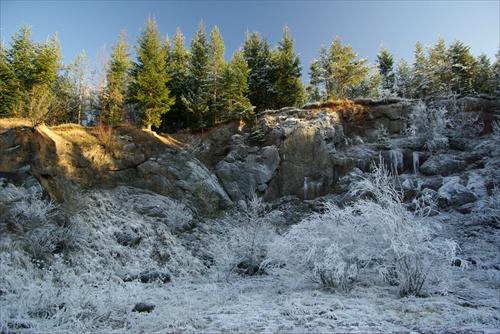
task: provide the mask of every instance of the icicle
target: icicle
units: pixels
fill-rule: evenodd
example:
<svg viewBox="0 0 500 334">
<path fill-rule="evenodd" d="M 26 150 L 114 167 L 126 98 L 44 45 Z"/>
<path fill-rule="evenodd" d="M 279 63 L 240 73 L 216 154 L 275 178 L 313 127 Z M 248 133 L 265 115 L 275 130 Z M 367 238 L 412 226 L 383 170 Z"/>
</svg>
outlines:
<svg viewBox="0 0 500 334">
<path fill-rule="evenodd" d="M 416 175 L 419 171 L 419 152 L 413 152 L 413 166 L 414 172 Z"/>
<path fill-rule="evenodd" d="M 393 170 L 395 171 L 399 171 L 399 168 L 403 168 L 403 155 L 401 151 L 397 150 L 391 150 L 390 152 L 391 168 L 395 169 Z"/>
<path fill-rule="evenodd" d="M 304 182 L 303 189 L 304 195 L 304 199 L 308 199 L 308 177 L 304 177 Z"/>
</svg>

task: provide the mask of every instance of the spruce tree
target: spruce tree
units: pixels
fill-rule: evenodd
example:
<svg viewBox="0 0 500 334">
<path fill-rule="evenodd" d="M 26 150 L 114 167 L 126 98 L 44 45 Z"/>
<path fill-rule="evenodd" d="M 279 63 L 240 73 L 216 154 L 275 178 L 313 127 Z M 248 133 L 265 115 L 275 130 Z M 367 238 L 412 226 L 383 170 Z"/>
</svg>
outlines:
<svg viewBox="0 0 500 334">
<path fill-rule="evenodd" d="M 19 33 L 15 32 L 13 35 L 10 49 L 7 53 L 7 57 L 10 63 L 12 70 L 16 75 L 19 81 L 21 94 L 30 90 L 33 84 L 33 76 L 35 69 L 36 50 L 37 46 L 35 42 L 31 40 L 31 36 L 32 32 L 31 27 L 27 25 L 23 25 L 21 28 Z"/>
<path fill-rule="evenodd" d="M 496 59 L 494 63 L 491 67 L 492 76 L 492 80 L 493 94 L 498 97 L 500 97 L 500 47 L 498 51 L 496 54 Z"/>
<path fill-rule="evenodd" d="M 493 68 L 489 59 L 486 54 L 483 53 L 478 56 L 477 60 L 476 73 L 473 79 L 473 90 L 479 93 L 493 94 L 495 90 L 495 85 L 494 81 Z"/>
<path fill-rule="evenodd" d="M 112 51 L 109 63 L 109 69 L 106 76 L 107 85 L 105 92 L 104 101 L 105 105 L 103 109 L 105 119 L 108 124 L 115 125 L 121 122 L 122 120 L 129 78 L 128 74 L 132 63 L 129 51 L 131 47 L 128 43 L 128 36 L 125 30 L 122 30 L 121 35 L 118 36 L 118 40 L 115 46 L 111 46 Z"/>
<path fill-rule="evenodd" d="M 327 49 L 323 44 L 319 52 L 319 59 L 315 59 L 311 62 L 309 71 L 310 79 L 310 84 L 313 86 L 310 90 L 316 98 L 318 100 L 324 100 L 328 98 L 329 93 L 333 91 L 334 84 L 332 74 L 333 70 L 330 62 Z"/>
<path fill-rule="evenodd" d="M 382 84 L 382 89 L 383 89 L 391 93 L 395 92 L 394 91 L 394 85 L 395 79 L 393 54 L 388 51 L 384 45 L 382 45 L 377 56 L 378 64 L 378 68 L 381 76 Z"/>
<path fill-rule="evenodd" d="M 209 73 L 208 77 L 209 81 L 209 92 L 211 96 L 209 105 L 210 109 L 210 113 L 214 119 L 220 119 L 225 112 L 223 109 L 223 102 L 221 98 L 223 94 L 223 86 L 222 77 L 225 71 L 226 63 L 224 58 L 225 54 L 225 46 L 219 30 L 217 26 L 214 26 L 210 34 L 209 51 Z"/>
<path fill-rule="evenodd" d="M 243 55 L 243 52 L 238 50 L 233 55 L 230 61 L 225 68 L 222 79 L 223 87 L 223 94 L 221 98 L 225 111 L 224 119 L 249 119 L 253 116 L 254 107 L 252 106 L 248 97 L 248 90 L 247 79 L 250 71 L 247 63 Z"/>
<path fill-rule="evenodd" d="M 190 45 L 190 57 L 188 65 L 187 88 L 186 94 L 181 97 L 181 99 L 188 112 L 193 116 L 196 121 L 195 127 L 202 130 L 211 124 L 213 120 L 209 118 L 209 103 L 212 97 L 208 88 L 209 84 L 209 73 L 210 69 L 209 48 L 205 28 L 203 22 L 200 22 L 199 27 Z"/>
<path fill-rule="evenodd" d="M 456 40 L 448 47 L 448 52 L 450 64 L 450 69 L 452 77 L 451 90 L 456 93 L 470 93 L 474 91 L 474 82 L 478 69 L 478 64 L 475 58 L 470 54 L 470 47 L 466 45 L 458 40 Z"/>
<path fill-rule="evenodd" d="M 145 127 L 150 131 L 152 126 L 158 127 L 161 125 L 162 115 L 168 112 L 174 100 L 170 95 L 170 91 L 167 86 L 169 80 L 167 64 L 165 57 L 165 47 L 156 22 L 154 19 L 148 18 L 147 22 L 138 39 L 137 54 L 137 62 L 134 62 L 131 73 L 130 95 L 131 101 L 138 109 L 142 116 L 142 121 Z"/>
<path fill-rule="evenodd" d="M 277 92 L 276 81 L 276 65 L 273 60 L 269 44 L 264 36 L 263 39 L 257 31 L 252 33 L 247 33 L 243 48 L 243 54 L 250 71 L 248 78 L 249 94 L 250 103 L 255 106 L 257 111 L 261 111 L 267 109 L 273 109 L 276 105 Z"/>
<path fill-rule="evenodd" d="M 443 37 L 439 37 L 437 44 L 432 47 L 428 47 L 428 65 L 427 69 L 429 78 L 429 94 L 434 96 L 451 94 L 453 76 L 451 66 L 451 60 Z"/>
<path fill-rule="evenodd" d="M 0 43 L 0 117 L 14 117 L 16 108 L 20 103 L 22 96 L 20 93 L 20 82 L 7 57 L 7 50 Z"/>
<path fill-rule="evenodd" d="M 409 64 L 407 63 L 405 59 L 401 58 L 399 62 L 396 64 L 395 81 L 395 90 L 398 96 L 405 98 L 411 98 L 413 93 L 412 90 L 412 71 Z"/>
<path fill-rule="evenodd" d="M 293 50 L 295 41 L 291 38 L 289 26 L 285 26 L 283 30 L 283 35 L 277 49 L 277 73 L 276 77 L 277 95 L 276 108 L 291 106 L 295 106 L 303 102 L 304 96 L 304 89 L 301 77 L 301 69 L 299 56 Z"/>
<path fill-rule="evenodd" d="M 429 95 L 427 94 L 430 90 L 430 81 L 428 65 L 428 61 L 425 55 L 424 50 L 423 44 L 418 40 L 415 45 L 414 54 L 415 59 L 412 68 L 412 82 L 411 87 L 412 93 L 412 97 L 418 98 L 422 98 Z"/>
<path fill-rule="evenodd" d="M 185 38 L 179 28 L 177 28 L 176 33 L 171 44 L 170 61 L 168 65 L 168 72 L 170 79 L 167 85 L 171 92 L 171 96 L 176 100 L 168 113 L 164 115 L 164 121 L 163 127 L 167 130 L 176 130 L 188 126 L 188 121 L 187 110 L 182 101 L 182 96 L 185 96 L 188 92 L 188 84 L 187 80 L 188 76 L 188 68 L 190 56 L 188 51 L 185 46 Z"/>
</svg>

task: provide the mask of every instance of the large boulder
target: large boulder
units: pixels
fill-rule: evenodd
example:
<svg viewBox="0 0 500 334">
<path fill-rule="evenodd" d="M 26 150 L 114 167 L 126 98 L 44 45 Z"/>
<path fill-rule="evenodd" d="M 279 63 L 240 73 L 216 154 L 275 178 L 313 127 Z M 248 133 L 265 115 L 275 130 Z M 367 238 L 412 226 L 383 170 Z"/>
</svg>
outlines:
<svg viewBox="0 0 500 334">
<path fill-rule="evenodd" d="M 426 175 L 431 176 L 439 175 L 442 176 L 446 176 L 463 171 L 467 168 L 468 162 L 464 159 L 458 156 L 450 154 L 440 154 L 432 156 L 425 161 L 420 167 L 420 172 Z"/>
<path fill-rule="evenodd" d="M 161 156 L 151 159 L 137 166 L 138 177 L 130 181 L 133 185 L 141 188 L 151 190 L 157 193 L 174 198 L 182 198 L 190 202 L 201 211 L 209 214 L 232 205 L 231 200 L 215 175 L 208 170 L 201 162 L 194 157 L 179 151 L 168 149 Z"/>
<path fill-rule="evenodd" d="M 215 168 L 215 173 L 231 199 L 236 202 L 248 197 L 252 197 L 257 191 L 263 193 L 268 187 L 268 183 L 274 176 L 281 160 L 278 149 L 274 146 L 266 146 L 261 148 L 254 146 L 237 145 L 226 157 L 226 158 L 218 163 Z"/>
</svg>

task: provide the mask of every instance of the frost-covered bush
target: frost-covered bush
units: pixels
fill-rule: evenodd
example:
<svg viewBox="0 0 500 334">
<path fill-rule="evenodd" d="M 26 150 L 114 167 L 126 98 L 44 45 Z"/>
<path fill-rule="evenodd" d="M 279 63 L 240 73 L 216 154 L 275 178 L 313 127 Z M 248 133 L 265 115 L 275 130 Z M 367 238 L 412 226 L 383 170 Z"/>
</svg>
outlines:
<svg viewBox="0 0 500 334">
<path fill-rule="evenodd" d="M 292 227 L 286 234 L 278 238 L 270 245 L 266 265 L 280 267 L 297 275 L 328 287 L 339 287 L 346 290 L 350 283 L 355 280 L 361 267 L 370 261 L 373 253 L 370 246 L 365 241 L 365 235 L 356 230 L 362 227 L 361 216 L 354 212 L 352 207 L 341 209 L 332 203 L 325 203 L 325 213 L 317 214 Z"/>
<path fill-rule="evenodd" d="M 419 294 L 427 281 L 444 279 L 455 256 L 455 243 L 449 240 L 435 238 L 436 231 L 426 219 L 423 209 L 413 213 L 407 210 L 403 202 L 403 194 L 395 190 L 394 177 L 389 174 L 383 163 L 379 167 L 375 167 L 372 175 L 357 182 L 354 186 L 351 195 L 360 199 L 342 209 L 328 202 L 325 212 L 317 214 L 292 227 L 287 233 L 277 239 L 269 248 L 267 263 L 283 268 L 295 274 L 309 278 L 326 286 L 332 286 L 346 289 L 367 269 L 375 269 L 390 283 L 398 286 L 398 294 L 402 296 Z"/>
<path fill-rule="evenodd" d="M 429 108 L 425 103 L 421 102 L 413 107 L 413 109 L 409 116 L 409 126 L 406 132 L 413 146 L 424 148 L 431 153 L 448 147 L 448 139 L 445 134 L 445 131 L 449 124 L 448 111 L 444 108 Z"/>
<path fill-rule="evenodd" d="M 492 190 L 490 195 L 479 201 L 477 206 L 475 207 L 474 212 L 477 216 L 477 220 L 482 223 L 491 226 L 495 228 L 500 228 L 500 189 L 495 186 Z"/>
<path fill-rule="evenodd" d="M 31 195 L 15 203 L 5 215 L 5 222 L 3 226 L 3 233 L 12 232 L 14 243 L 19 244 L 31 256 L 34 261 L 43 261 L 49 257 L 56 249 L 62 236 L 61 229 L 55 224 L 54 219 L 57 214 L 57 207 L 53 201 L 45 200 L 37 195 Z"/>
<path fill-rule="evenodd" d="M 221 229 L 220 233 L 224 235 L 225 241 L 217 245 L 212 246 L 212 252 L 221 272 L 228 274 L 232 272 L 238 272 L 247 275 L 253 275 L 262 273 L 261 265 L 265 258 L 268 244 L 272 241 L 276 234 L 275 229 L 275 224 L 279 218 L 279 213 L 271 212 L 267 205 L 263 203 L 262 198 L 255 196 L 247 200 L 245 209 L 240 207 L 233 212 L 227 214 L 217 222 Z"/>
</svg>

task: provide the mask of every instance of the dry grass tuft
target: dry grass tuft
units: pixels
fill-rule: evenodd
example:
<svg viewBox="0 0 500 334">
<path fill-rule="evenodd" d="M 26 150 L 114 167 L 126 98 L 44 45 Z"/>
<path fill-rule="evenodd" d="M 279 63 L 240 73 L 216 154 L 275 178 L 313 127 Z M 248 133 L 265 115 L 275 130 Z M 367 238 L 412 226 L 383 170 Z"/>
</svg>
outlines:
<svg viewBox="0 0 500 334">
<path fill-rule="evenodd" d="M 21 118 L 3 118 L 1 119 L 0 120 L 0 130 L 3 130 L 15 127 L 31 127 L 31 122 L 29 119 Z"/>
</svg>

